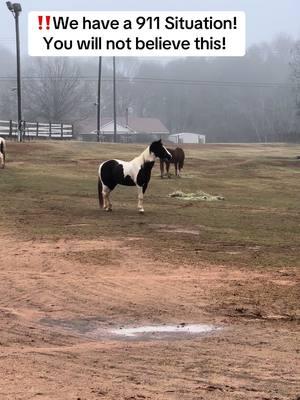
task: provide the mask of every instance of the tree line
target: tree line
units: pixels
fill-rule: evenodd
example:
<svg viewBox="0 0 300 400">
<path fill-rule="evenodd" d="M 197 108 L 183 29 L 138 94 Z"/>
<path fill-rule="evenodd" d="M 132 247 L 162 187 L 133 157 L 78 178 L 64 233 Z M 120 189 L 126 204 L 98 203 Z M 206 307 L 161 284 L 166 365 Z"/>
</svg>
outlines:
<svg viewBox="0 0 300 400">
<path fill-rule="evenodd" d="M 117 58 L 117 115 L 124 118 L 128 112 L 131 116 L 159 118 L 172 133 L 181 132 L 196 132 L 206 134 L 208 142 L 266 142 L 277 141 L 300 142 L 300 42 L 282 35 L 271 42 L 251 46 L 244 57 L 216 58 L 171 58 L 167 59 Z M 62 122 L 73 123 L 77 132 L 83 132 L 88 120 L 90 126 L 94 121 L 96 130 L 96 105 L 98 58 L 31 58 L 23 56 L 22 61 L 22 77 L 23 115 L 25 120 Z M 14 54 L 1 47 L 0 80 L 0 119 L 16 119 L 15 60 Z M 111 58 L 103 59 L 101 90 L 101 116 L 111 118 L 113 114 L 112 67 Z"/>
</svg>

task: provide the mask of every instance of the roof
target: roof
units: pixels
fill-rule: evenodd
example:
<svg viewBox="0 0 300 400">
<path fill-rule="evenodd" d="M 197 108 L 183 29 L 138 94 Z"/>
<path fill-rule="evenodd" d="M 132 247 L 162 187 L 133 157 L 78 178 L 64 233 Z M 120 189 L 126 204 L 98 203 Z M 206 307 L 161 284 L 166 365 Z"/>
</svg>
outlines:
<svg viewBox="0 0 300 400">
<path fill-rule="evenodd" d="M 180 132 L 182 133 L 177 133 L 169 135 L 171 137 L 179 137 L 185 135 L 193 135 L 198 136 L 205 137 L 205 135 L 200 133 L 190 132 Z"/>
<path fill-rule="evenodd" d="M 111 134 L 114 132 L 114 125 L 113 121 L 110 120 L 108 123 L 105 123 L 101 125 L 100 130 L 102 133 Z M 130 134 L 134 133 L 130 130 L 130 128 L 124 126 L 119 123 L 116 124 L 117 133 L 122 134 Z M 90 133 L 97 133 L 97 130 L 95 129 Z"/>
<path fill-rule="evenodd" d="M 128 122 L 128 127 L 134 131 L 136 133 L 142 132 L 143 133 L 156 133 L 169 134 L 169 131 L 159 119 L 155 118 L 133 117 L 129 117 Z"/>
<path fill-rule="evenodd" d="M 157 118 L 131 117 L 131 115 L 128 119 L 128 125 L 125 118 L 118 118 L 117 121 L 117 131 L 127 131 L 128 129 L 133 133 L 140 134 L 138 133 L 155 134 L 169 134 L 169 131 L 161 121 Z M 81 130 L 83 134 L 92 133 L 96 133 L 96 120 L 90 119 L 82 123 Z M 110 125 L 113 124 L 113 120 L 110 118 L 102 118 L 100 130 L 106 132 L 109 127 L 108 132 L 112 131 L 111 130 Z"/>
</svg>

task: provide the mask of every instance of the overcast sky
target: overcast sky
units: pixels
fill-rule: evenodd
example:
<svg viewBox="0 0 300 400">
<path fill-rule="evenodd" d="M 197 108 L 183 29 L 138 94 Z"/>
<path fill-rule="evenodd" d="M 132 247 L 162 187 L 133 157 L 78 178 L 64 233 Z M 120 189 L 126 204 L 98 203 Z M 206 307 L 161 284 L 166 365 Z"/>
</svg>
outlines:
<svg viewBox="0 0 300 400">
<path fill-rule="evenodd" d="M 150 0 L 109 0 L 63 0 L 15 0 L 16 2 L 20 1 L 23 11 L 20 19 L 21 35 L 21 44 L 23 49 L 27 50 L 27 13 L 30 11 L 65 10 L 78 10 L 83 11 L 92 10 L 99 11 L 104 10 L 109 11 L 128 10 L 139 11 L 143 10 L 154 11 L 160 10 L 169 11 L 181 10 L 190 11 L 196 10 L 201 11 L 246 11 L 247 37 L 247 46 L 251 45 L 256 42 L 269 41 L 281 33 L 285 33 L 295 38 L 300 38 L 300 0 Z M 15 48 L 14 39 L 15 38 L 13 17 L 8 10 L 4 0 L 0 0 L 0 44 L 4 44 L 12 50 Z"/>
</svg>

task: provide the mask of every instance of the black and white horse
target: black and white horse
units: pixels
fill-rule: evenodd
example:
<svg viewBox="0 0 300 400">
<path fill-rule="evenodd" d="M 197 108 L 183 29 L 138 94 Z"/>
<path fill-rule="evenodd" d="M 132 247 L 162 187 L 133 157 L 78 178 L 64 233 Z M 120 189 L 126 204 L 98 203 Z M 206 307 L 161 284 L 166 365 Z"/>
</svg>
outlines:
<svg viewBox="0 0 300 400">
<path fill-rule="evenodd" d="M 151 177 L 151 172 L 156 158 L 167 160 L 171 160 L 171 155 L 163 145 L 161 140 L 154 142 L 149 146 L 138 156 L 128 162 L 114 159 L 103 162 L 99 167 L 98 176 L 98 185 L 99 205 L 107 211 L 112 211 L 112 205 L 109 198 L 110 192 L 119 184 L 129 186 L 136 186 L 138 190 L 138 210 L 140 213 L 144 213 L 143 202 L 143 198 Z"/>
<path fill-rule="evenodd" d="M 3 169 L 5 166 L 6 148 L 6 144 L 5 141 L 1 136 L 0 138 L 0 167 Z"/>
</svg>

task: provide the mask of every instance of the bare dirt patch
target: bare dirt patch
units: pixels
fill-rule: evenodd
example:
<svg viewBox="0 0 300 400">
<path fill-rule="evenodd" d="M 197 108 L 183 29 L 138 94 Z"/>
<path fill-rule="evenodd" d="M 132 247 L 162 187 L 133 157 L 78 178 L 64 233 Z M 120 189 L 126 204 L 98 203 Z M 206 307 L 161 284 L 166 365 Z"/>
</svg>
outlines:
<svg viewBox="0 0 300 400">
<path fill-rule="evenodd" d="M 296 271 L 288 270 L 247 271 L 239 268 L 187 262 L 179 263 L 155 260 L 132 245 L 136 240 L 91 240 L 15 241 L 12 237 L 2 236 L 1 243 L 4 250 L 1 259 L 0 339 L 1 397 L 7 399 L 140 399 L 295 399 L 299 392 L 297 361 L 299 354 L 297 300 L 296 291 L 291 293 L 299 278 Z M 108 330 L 137 325 L 179 324 L 196 323 L 216 324 L 223 327 L 221 331 L 187 340 L 145 340 L 125 341 L 108 335 L 100 338 L 89 334 L 98 329 Z M 146 242 L 139 238 L 139 245 L 141 250 Z"/>
</svg>

